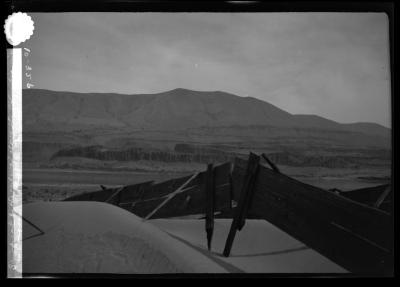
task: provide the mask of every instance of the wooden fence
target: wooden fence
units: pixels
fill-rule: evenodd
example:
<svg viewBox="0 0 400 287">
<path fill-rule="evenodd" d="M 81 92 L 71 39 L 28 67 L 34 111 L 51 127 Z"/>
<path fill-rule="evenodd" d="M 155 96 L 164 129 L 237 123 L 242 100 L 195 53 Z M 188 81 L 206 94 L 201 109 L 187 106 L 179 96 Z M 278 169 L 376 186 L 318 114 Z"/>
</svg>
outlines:
<svg viewBox="0 0 400 287">
<path fill-rule="evenodd" d="M 216 211 L 220 213 L 219 217 L 233 218 L 223 254 L 229 256 L 236 232 L 244 228 L 246 218 L 264 219 L 351 272 L 362 274 L 393 274 L 393 218 L 388 212 L 314 186 L 303 183 L 285 175 L 265 156 L 261 157 L 251 153 L 248 160 L 236 159 L 232 168 L 231 162 L 216 166 L 209 164 L 206 171 L 156 184 L 148 182 L 127 186 L 117 189 L 109 189 L 75 196 L 65 200 L 90 200 L 106 202 L 116 205 L 146 219 L 164 218 L 198 214 L 205 214 L 205 228 L 207 235 L 207 242 L 210 249 Z M 377 187 L 373 195 L 378 194 L 378 202 L 384 203 L 388 196 L 387 187 Z M 360 198 L 362 192 L 357 191 L 353 195 Z"/>
<path fill-rule="evenodd" d="M 77 195 L 66 199 L 66 201 L 93 201 L 106 202 L 116 205 L 129 211 L 143 218 L 150 219 L 172 217 L 206 213 L 206 180 L 207 171 L 196 174 L 173 179 L 159 183 L 148 182 L 117 188 L 109 189 Z M 222 212 L 231 208 L 231 172 L 232 166 L 229 162 L 218 166 L 212 167 L 214 194 L 215 192 L 214 208 L 215 212 Z M 156 209 L 161 204 L 163 204 L 162 208 Z M 186 183 L 183 189 L 178 189 Z"/>
<path fill-rule="evenodd" d="M 389 213 L 365 205 L 328 191 L 300 182 L 266 166 L 260 163 L 260 157 L 251 154 L 248 162 L 240 160 L 236 161 L 233 173 L 234 185 L 234 198 L 239 198 L 238 207 L 235 211 L 231 229 L 225 246 L 224 255 L 228 257 L 232 245 L 235 232 L 243 227 L 246 218 L 253 218 L 264 219 L 333 261 L 352 272 L 366 274 L 391 274 L 393 270 L 393 220 Z"/>
</svg>

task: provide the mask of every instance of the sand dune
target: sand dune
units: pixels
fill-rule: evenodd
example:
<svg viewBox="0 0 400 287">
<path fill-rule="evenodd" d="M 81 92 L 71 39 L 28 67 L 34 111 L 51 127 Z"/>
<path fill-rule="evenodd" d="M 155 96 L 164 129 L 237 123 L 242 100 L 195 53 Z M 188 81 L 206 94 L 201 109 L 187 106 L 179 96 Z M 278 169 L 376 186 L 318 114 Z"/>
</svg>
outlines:
<svg viewBox="0 0 400 287">
<path fill-rule="evenodd" d="M 257 220 L 248 220 L 243 230 L 237 234 L 230 258 L 226 258 L 220 255 L 232 220 L 222 219 L 216 220 L 212 253 L 207 250 L 203 220 L 187 219 L 163 219 L 144 222 L 134 214 L 109 204 L 96 202 L 43 202 L 26 204 L 23 208 L 24 217 L 35 224 L 44 231 L 43 235 L 24 221 L 23 264 L 23 273 L 114 273 L 118 274 L 181 273 L 242 273 L 246 272 L 255 273 L 305 272 L 312 273 L 341 273 L 348 272 L 265 221 Z"/>
</svg>

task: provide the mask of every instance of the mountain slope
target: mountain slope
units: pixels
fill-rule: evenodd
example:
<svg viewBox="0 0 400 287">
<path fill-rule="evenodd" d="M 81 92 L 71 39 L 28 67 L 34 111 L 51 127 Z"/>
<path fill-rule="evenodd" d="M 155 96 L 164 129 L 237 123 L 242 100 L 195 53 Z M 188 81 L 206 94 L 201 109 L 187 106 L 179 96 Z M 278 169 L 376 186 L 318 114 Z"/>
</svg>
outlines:
<svg viewBox="0 0 400 287">
<path fill-rule="evenodd" d="M 269 103 L 250 97 L 241 97 L 220 91 L 208 92 L 202 92 L 183 89 L 178 89 L 156 94 L 146 94 L 128 95 L 108 93 L 83 93 L 61 92 L 37 89 L 28 89 L 23 91 L 23 118 L 24 126 L 28 131 L 32 128 L 45 130 L 49 128 L 61 130 L 71 127 L 82 129 L 96 127 L 126 128 L 130 129 L 166 131 L 205 127 L 258 126 L 269 126 L 290 128 L 321 129 L 344 131 L 389 137 L 391 130 L 377 124 L 367 123 L 342 124 L 314 115 L 293 115 Z"/>
</svg>

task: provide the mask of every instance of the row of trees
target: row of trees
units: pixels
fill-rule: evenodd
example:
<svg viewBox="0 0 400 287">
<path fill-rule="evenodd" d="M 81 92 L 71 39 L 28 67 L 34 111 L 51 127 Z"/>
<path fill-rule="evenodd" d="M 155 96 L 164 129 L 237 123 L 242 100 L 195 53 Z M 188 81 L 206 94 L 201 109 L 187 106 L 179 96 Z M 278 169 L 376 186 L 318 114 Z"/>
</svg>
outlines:
<svg viewBox="0 0 400 287">
<path fill-rule="evenodd" d="M 190 145 L 181 145 L 173 151 L 147 150 L 140 148 L 131 148 L 124 150 L 109 150 L 99 146 L 78 147 L 67 149 L 63 149 L 54 154 L 53 157 L 82 157 L 108 161 L 108 160 L 127 161 L 135 161 L 144 160 L 168 162 L 189 162 L 208 163 L 212 162 L 221 163 L 234 160 L 236 154 L 213 149 L 194 147 Z M 324 156 L 322 155 L 308 156 L 296 153 L 279 152 L 267 154 L 271 161 L 278 165 L 297 166 L 312 166 L 334 168 L 356 167 L 360 165 L 365 165 L 366 161 L 364 157 L 346 156 Z"/>
<path fill-rule="evenodd" d="M 124 150 L 108 150 L 98 146 L 91 146 L 89 147 L 80 147 L 61 150 L 54 154 L 53 158 L 56 157 L 83 157 L 101 160 L 133 161 L 143 160 L 147 160 L 167 162 L 198 162 L 202 163 L 215 162 L 224 162 L 232 160 L 234 156 L 221 152 L 220 154 L 192 153 L 172 152 L 166 151 L 147 151 L 140 148 L 132 148 Z"/>
</svg>

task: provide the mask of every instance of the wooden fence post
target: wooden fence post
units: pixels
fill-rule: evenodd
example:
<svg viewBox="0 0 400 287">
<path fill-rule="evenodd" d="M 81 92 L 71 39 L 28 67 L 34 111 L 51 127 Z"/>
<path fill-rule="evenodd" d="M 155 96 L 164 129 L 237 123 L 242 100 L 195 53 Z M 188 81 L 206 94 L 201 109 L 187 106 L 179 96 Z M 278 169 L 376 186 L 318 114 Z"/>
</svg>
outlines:
<svg viewBox="0 0 400 287">
<path fill-rule="evenodd" d="M 207 244 L 208 250 L 211 250 L 211 243 L 213 234 L 214 226 L 214 220 L 215 198 L 215 192 L 214 175 L 214 171 L 213 164 L 208 164 L 207 169 L 205 176 L 205 183 L 206 203 L 205 222 L 205 226 L 207 237 Z"/>
<path fill-rule="evenodd" d="M 238 204 L 235 211 L 234 216 L 228 236 L 225 246 L 223 254 L 226 258 L 229 256 L 236 233 L 237 230 L 241 230 L 245 223 L 245 218 L 247 214 L 247 211 L 251 203 L 252 196 L 254 188 L 255 181 L 259 167 L 260 157 L 250 152 L 247 168 L 242 187 Z"/>
</svg>

